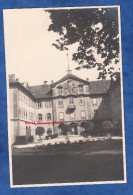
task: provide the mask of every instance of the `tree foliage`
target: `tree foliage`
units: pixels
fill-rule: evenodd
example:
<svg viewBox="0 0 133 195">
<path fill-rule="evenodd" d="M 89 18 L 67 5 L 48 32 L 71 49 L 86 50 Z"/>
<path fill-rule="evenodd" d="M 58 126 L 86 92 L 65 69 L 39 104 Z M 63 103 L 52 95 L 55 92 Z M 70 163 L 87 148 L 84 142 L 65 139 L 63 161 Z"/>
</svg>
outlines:
<svg viewBox="0 0 133 195">
<path fill-rule="evenodd" d="M 111 121 L 104 121 L 102 124 L 102 128 L 105 133 L 106 134 L 111 133 L 113 128 L 113 125 Z"/>
<path fill-rule="evenodd" d="M 42 127 L 40 126 L 36 128 L 36 136 L 37 134 L 40 138 L 41 140 L 41 136 L 45 133 L 45 129 Z"/>
<path fill-rule="evenodd" d="M 82 126 L 85 130 L 85 132 L 84 133 L 89 135 L 89 133 L 90 135 L 94 127 L 94 123 L 90 121 L 88 122 L 84 122 L 81 124 Z"/>
<path fill-rule="evenodd" d="M 71 131 L 71 129 L 70 125 L 63 124 L 61 128 L 61 130 L 63 135 L 67 135 L 67 133 Z"/>
<path fill-rule="evenodd" d="M 106 67 L 112 63 L 112 60 L 114 60 L 114 64 L 117 64 L 119 61 L 119 40 L 118 33 L 119 35 L 118 20 L 118 8 L 101 8 L 103 9 L 93 8 L 89 9 L 85 9 L 71 9 L 47 10 L 50 14 L 51 23 L 48 30 L 58 33 L 60 36 L 53 45 L 58 49 L 62 51 L 63 50 L 67 50 L 70 45 L 77 43 L 77 50 L 73 54 L 72 59 L 78 63 L 77 69 L 85 68 L 90 69 L 96 67 L 99 72 L 99 78 L 105 79 L 107 75 L 118 77 L 116 76 L 119 75 L 119 71 L 114 72 L 112 67 Z M 96 52 L 103 60 L 103 62 L 97 62 L 97 58 L 95 55 Z"/>
<path fill-rule="evenodd" d="M 52 135 L 52 131 L 51 128 L 48 128 L 47 133 L 48 135 Z"/>
</svg>

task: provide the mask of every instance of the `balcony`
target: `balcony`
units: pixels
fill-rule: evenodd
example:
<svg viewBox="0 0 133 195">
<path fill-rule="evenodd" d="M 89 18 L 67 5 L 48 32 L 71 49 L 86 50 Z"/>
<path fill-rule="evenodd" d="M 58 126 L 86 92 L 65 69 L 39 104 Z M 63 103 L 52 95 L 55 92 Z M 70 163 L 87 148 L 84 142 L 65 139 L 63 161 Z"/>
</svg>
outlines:
<svg viewBox="0 0 133 195">
<path fill-rule="evenodd" d="M 71 104 L 67 106 L 66 110 L 66 114 L 68 114 L 73 113 L 76 108 L 76 106 L 72 104 Z"/>
</svg>

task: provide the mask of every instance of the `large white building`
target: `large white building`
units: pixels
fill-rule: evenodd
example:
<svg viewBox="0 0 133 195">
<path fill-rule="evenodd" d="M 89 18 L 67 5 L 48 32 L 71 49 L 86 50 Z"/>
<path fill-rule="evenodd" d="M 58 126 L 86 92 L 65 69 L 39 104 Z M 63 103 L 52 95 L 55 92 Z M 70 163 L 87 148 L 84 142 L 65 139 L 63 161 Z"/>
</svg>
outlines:
<svg viewBox="0 0 133 195">
<path fill-rule="evenodd" d="M 51 129 L 53 133 L 60 133 L 59 124 L 52 124 L 52 122 L 63 122 L 66 124 L 75 124 L 72 128 L 72 133 L 78 134 L 82 131 L 81 125 L 82 121 L 95 120 L 95 116 L 99 107 L 103 100 L 110 86 L 110 80 L 96 81 L 91 81 L 82 79 L 74 75 L 68 70 L 66 75 L 62 78 L 56 82 L 52 82 L 48 85 L 46 81 L 41 85 L 33 86 L 29 86 L 27 82 L 20 83 L 18 79 L 15 79 L 15 75 L 10 75 L 9 78 L 10 104 L 10 123 L 12 138 L 12 144 L 15 140 L 16 136 L 26 135 L 27 136 L 31 135 L 35 136 L 35 130 L 37 126 L 43 126 L 45 130 L 44 136 L 48 135 L 46 130 Z M 37 124 L 38 121 L 46 123 L 44 124 Z M 51 124 L 45 124 L 49 122 Z"/>
</svg>

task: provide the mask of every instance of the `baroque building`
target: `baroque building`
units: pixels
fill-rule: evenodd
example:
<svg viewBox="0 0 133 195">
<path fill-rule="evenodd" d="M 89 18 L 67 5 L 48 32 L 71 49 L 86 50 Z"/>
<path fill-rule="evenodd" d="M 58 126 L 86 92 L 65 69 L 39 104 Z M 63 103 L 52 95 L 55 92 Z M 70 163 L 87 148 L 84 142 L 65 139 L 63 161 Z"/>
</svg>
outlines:
<svg viewBox="0 0 133 195">
<path fill-rule="evenodd" d="M 60 134 L 60 131 L 58 122 L 62 122 L 70 125 L 72 130 L 71 134 L 79 134 L 82 130 L 81 123 L 84 121 L 93 121 L 97 125 L 99 121 L 108 120 L 114 120 L 116 113 L 114 113 L 114 117 L 112 119 L 112 112 L 111 101 L 114 106 L 115 99 L 115 94 L 113 85 L 110 80 L 105 80 L 91 81 L 82 79 L 72 74 L 68 68 L 67 74 L 62 78 L 56 82 L 52 82 L 48 85 L 46 80 L 42 85 L 33 86 L 29 86 L 27 82 L 21 84 L 18 79 L 15 79 L 15 75 L 9 75 L 9 87 L 10 109 L 10 129 L 12 137 L 12 144 L 15 140 L 16 136 L 28 136 L 30 135 L 35 136 L 35 129 L 39 126 L 44 127 L 45 131 L 44 137 L 47 135 L 47 130 L 51 129 L 53 134 L 56 133 Z M 121 112 L 119 112 L 116 120 L 114 123 L 121 118 Z M 106 97 L 111 97 L 110 93 L 114 98 L 114 100 Z M 120 96 L 117 97 L 120 98 Z"/>
</svg>

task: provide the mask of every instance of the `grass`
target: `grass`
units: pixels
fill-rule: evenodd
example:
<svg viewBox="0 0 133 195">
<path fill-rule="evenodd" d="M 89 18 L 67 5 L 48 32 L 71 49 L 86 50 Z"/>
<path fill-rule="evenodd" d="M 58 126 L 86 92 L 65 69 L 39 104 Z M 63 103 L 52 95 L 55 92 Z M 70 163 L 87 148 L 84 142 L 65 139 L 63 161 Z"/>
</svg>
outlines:
<svg viewBox="0 0 133 195">
<path fill-rule="evenodd" d="M 60 183 L 81 182 L 104 181 L 110 181 L 123 180 L 123 163 L 122 144 L 121 140 L 110 140 L 104 141 L 91 142 L 75 144 L 65 145 L 53 147 L 40 148 L 36 148 L 14 149 L 13 152 L 13 185 L 32 184 L 45 184 Z"/>
</svg>

